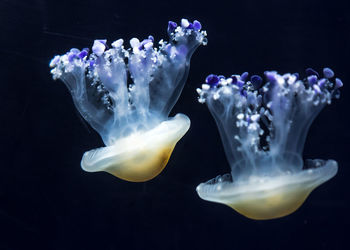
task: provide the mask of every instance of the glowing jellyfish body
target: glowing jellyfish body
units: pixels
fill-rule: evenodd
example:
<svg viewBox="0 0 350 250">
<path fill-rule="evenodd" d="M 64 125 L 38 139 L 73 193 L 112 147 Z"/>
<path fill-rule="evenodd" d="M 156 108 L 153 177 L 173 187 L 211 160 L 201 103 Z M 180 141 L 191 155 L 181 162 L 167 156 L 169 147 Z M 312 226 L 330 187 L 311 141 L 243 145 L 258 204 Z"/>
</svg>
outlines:
<svg viewBox="0 0 350 250">
<path fill-rule="evenodd" d="M 263 80 L 260 76 L 254 75 L 248 80 L 248 73 L 228 77 L 209 75 L 201 89 L 197 89 L 199 96 L 199 102 L 206 103 L 217 124 L 223 143 L 226 155 L 231 167 L 231 173 L 220 176 L 198 186 L 197 191 L 200 197 L 205 200 L 226 204 L 245 216 L 254 219 L 270 219 L 285 216 L 293 212 L 300 207 L 313 189 L 333 177 L 337 171 L 337 162 L 333 160 L 307 160 L 303 165 L 302 153 L 308 130 L 313 120 L 326 104 L 330 104 L 332 97 L 339 97 L 339 88 L 343 85 L 340 79 L 336 78 L 333 84 L 334 72 L 326 67 L 323 71 L 324 78 L 320 78 L 317 72 L 311 69 L 306 70 L 307 78 L 300 80 L 298 74 L 289 74 L 280 75 L 275 71 L 265 72 L 267 82 L 263 84 Z"/>
<path fill-rule="evenodd" d="M 206 32 L 201 30 L 201 25 L 197 20 L 192 23 L 183 18 L 180 26 L 173 22 L 168 23 L 168 32 L 171 42 L 159 41 L 159 48 L 154 48 L 154 38 L 150 36 L 141 42 L 136 38 L 130 40 L 131 49 L 125 50 L 122 39 L 114 41 L 109 50 L 105 40 L 95 40 L 90 54 L 88 49 L 73 49 L 61 56 L 55 56 L 50 63 L 51 71 L 53 78 L 62 80 L 71 92 L 75 106 L 87 122 L 100 134 L 106 147 L 94 149 L 85 153 L 81 162 L 82 169 L 91 172 L 106 171 L 122 179 L 136 182 L 149 180 L 158 175 L 166 165 L 176 144 L 187 131 L 190 125 L 190 119 L 181 113 L 172 118 L 168 118 L 169 113 L 178 99 L 187 78 L 191 57 L 193 53 L 200 44 L 206 44 Z"/>
</svg>

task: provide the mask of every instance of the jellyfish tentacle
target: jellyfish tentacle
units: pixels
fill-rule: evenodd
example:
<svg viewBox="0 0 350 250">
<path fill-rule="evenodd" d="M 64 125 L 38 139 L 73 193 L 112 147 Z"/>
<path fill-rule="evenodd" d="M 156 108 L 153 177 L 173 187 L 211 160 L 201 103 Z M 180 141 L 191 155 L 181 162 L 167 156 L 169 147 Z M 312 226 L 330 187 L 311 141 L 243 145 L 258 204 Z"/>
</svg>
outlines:
<svg viewBox="0 0 350 250">
<path fill-rule="evenodd" d="M 190 66 L 190 60 L 193 53 L 201 44 L 206 45 L 206 31 L 201 31 L 201 24 L 197 21 L 191 23 L 186 19 L 182 19 L 181 24 L 179 26 L 174 22 L 170 21 L 168 24 L 168 34 L 170 38 L 170 42 L 160 41 L 159 58 L 161 62 L 154 74 L 149 86 L 151 99 L 150 102 L 150 110 L 153 112 L 159 112 L 164 116 L 168 116 L 175 103 L 176 103 L 184 86 L 184 84 L 187 78 Z"/>
<path fill-rule="evenodd" d="M 114 48 L 104 55 L 99 57 L 99 63 L 96 64 L 96 70 L 95 74 L 98 75 L 100 80 L 103 84 L 105 88 L 109 91 L 109 95 L 113 101 L 113 109 L 115 113 L 122 117 L 127 114 L 128 110 L 128 101 L 127 78 L 127 70 L 125 62 L 126 57 L 125 52 L 122 48 L 123 40 L 119 38 L 119 44 L 114 46 Z"/>
<path fill-rule="evenodd" d="M 85 73 L 86 63 L 77 56 L 81 53 L 77 49 L 73 49 L 69 52 L 58 59 L 57 56 L 51 61 L 51 65 L 56 66 L 52 71 L 53 79 L 61 79 L 65 84 L 69 90 L 73 98 L 74 103 L 76 107 L 85 120 L 97 131 L 101 134 L 106 132 L 104 124 L 110 120 L 111 114 L 105 107 L 105 105 L 102 100 L 105 95 L 105 91 L 98 83 L 93 81 L 89 78 L 85 78 Z M 56 62 L 57 64 L 52 64 Z"/>
</svg>

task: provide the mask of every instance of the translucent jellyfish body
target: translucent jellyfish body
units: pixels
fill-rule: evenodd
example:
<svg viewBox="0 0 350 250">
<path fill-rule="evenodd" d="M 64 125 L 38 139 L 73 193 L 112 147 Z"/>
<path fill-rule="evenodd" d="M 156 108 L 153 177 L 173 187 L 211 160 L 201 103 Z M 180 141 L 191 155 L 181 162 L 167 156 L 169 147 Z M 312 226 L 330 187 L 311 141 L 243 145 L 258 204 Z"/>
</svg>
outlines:
<svg viewBox="0 0 350 250">
<path fill-rule="evenodd" d="M 231 173 L 220 176 L 199 185 L 197 191 L 200 197 L 205 200 L 226 204 L 246 217 L 259 220 L 277 218 L 288 215 L 300 207 L 313 189 L 333 177 L 337 171 L 337 162 L 333 160 L 307 160 L 303 165 L 302 153 L 308 130 L 313 120 L 326 104 L 330 104 L 333 97 L 339 97 L 339 89 L 343 84 L 337 77 L 333 82 L 334 72 L 326 67 L 323 71 L 324 78 L 320 78 L 319 74 L 310 68 L 306 70 L 307 77 L 300 80 L 298 74 L 289 74 L 280 75 L 276 72 L 272 71 L 265 72 L 266 84 L 260 76 L 254 75 L 248 78 L 248 72 L 226 78 L 222 76 L 210 75 L 206 78 L 206 83 L 198 90 L 200 103 L 206 103 L 217 124 L 228 160 L 231 168 Z"/>
<path fill-rule="evenodd" d="M 74 48 L 61 56 L 55 56 L 50 63 L 51 71 L 53 78 L 62 80 L 69 89 L 76 107 L 85 120 L 100 134 L 106 146 L 89 151 L 84 154 L 81 163 L 82 168 L 88 172 L 105 171 L 125 180 L 137 182 L 149 180 L 158 175 L 166 165 L 176 144 L 187 131 L 190 125 L 190 119 L 181 113 L 172 118 L 168 118 L 169 113 L 178 99 L 187 78 L 191 57 L 193 53 L 200 44 L 206 44 L 206 32 L 201 30 L 201 25 L 197 20 L 192 23 L 182 18 L 180 26 L 173 22 L 168 23 L 168 32 L 171 42 L 159 41 L 159 48 L 154 48 L 154 38 L 150 36 L 141 42 L 136 37 L 130 40 L 131 49 L 124 49 L 122 38 L 114 41 L 109 49 L 106 40 L 95 40 L 90 54 L 87 48 L 80 50 Z"/>
</svg>

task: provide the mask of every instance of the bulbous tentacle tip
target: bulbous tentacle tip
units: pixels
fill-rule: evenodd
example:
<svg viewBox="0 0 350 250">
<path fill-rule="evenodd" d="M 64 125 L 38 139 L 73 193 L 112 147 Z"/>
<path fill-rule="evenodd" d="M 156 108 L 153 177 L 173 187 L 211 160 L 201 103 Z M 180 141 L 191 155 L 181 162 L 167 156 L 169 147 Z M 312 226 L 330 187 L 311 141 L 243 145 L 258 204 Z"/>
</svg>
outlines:
<svg viewBox="0 0 350 250">
<path fill-rule="evenodd" d="M 293 173 L 287 172 L 278 176 L 264 177 L 255 176 L 243 181 L 234 182 L 230 174 L 219 176 L 205 183 L 200 184 L 197 188 L 197 193 L 202 199 L 210 201 L 224 204 L 232 208 L 239 213 L 248 218 L 256 220 L 265 220 L 279 218 L 286 216 L 296 211 L 302 205 L 309 195 L 314 189 L 334 176 L 337 172 L 338 166 L 336 161 L 332 160 L 326 161 L 317 159 L 315 160 L 307 160 L 305 168 L 303 170 Z"/>
<path fill-rule="evenodd" d="M 127 137 L 117 140 L 112 146 L 99 148 L 86 152 L 83 156 L 81 163 L 82 168 L 88 172 L 95 172 L 104 171 L 124 180 L 134 182 L 142 182 L 147 181 L 157 176 L 165 167 L 169 159 L 176 144 L 188 130 L 190 126 L 190 121 L 188 117 L 182 114 L 175 115 L 175 117 L 161 123 L 153 129 L 139 133 L 133 134 Z"/>
</svg>

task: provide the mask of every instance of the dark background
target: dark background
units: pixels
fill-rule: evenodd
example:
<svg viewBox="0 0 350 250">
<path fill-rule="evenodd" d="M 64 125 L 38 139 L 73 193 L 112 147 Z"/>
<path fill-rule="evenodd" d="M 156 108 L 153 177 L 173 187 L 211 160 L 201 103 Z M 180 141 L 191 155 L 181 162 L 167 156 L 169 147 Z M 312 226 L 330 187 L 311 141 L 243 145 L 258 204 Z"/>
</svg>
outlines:
<svg viewBox="0 0 350 250">
<path fill-rule="evenodd" d="M 350 11 L 347 1 L 297 0 L 262 1 L 258 0 L 226 1 L 157 1 L 96 1 L 0 0 L 0 137 L 0 250 L 24 249 L 67 250 L 73 249 L 96 250 L 133 249 L 347 249 L 349 245 L 350 221 L 349 215 L 350 141 L 349 121 L 350 93 L 349 53 Z M 246 71 L 257 74 L 274 69 L 280 72 L 302 72 L 309 66 L 319 71 L 326 66 L 331 67 L 344 82 L 341 99 L 326 107 L 312 125 L 304 150 L 304 158 L 337 159 L 340 171 L 333 179 L 317 188 L 298 211 L 284 218 L 267 221 L 255 221 L 247 219 L 226 206 L 201 200 L 194 189 L 198 184 L 229 170 L 216 126 L 205 105 L 198 104 L 196 90 L 209 73 L 229 75 Z M 111 42 L 119 38 L 129 39 L 135 36 L 142 39 L 152 33 L 157 41 L 166 37 L 167 20 L 180 21 L 181 17 L 200 20 L 208 35 L 208 46 L 199 48 L 192 58 L 189 78 L 181 96 L 171 115 L 181 112 L 188 115 L 193 123 L 190 130 L 178 144 L 165 170 L 156 178 L 146 183 L 128 183 L 105 173 L 86 173 L 79 167 L 83 152 L 103 145 L 100 137 L 80 118 L 64 85 L 59 81 L 52 81 L 47 64 L 55 54 L 62 54 L 72 47 L 83 48 L 91 45 L 95 38 L 106 38 Z"/>
</svg>

